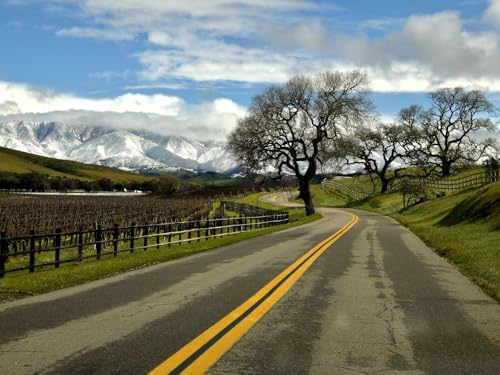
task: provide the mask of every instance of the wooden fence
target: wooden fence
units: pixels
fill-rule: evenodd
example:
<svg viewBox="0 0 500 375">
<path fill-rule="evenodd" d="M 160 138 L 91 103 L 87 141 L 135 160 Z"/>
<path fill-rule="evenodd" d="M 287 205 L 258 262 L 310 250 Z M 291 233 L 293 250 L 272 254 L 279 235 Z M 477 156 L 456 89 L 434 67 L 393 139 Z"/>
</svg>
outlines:
<svg viewBox="0 0 500 375">
<path fill-rule="evenodd" d="M 500 181 L 500 170 L 496 170 L 492 171 L 480 172 L 459 178 L 449 178 L 445 179 L 437 177 L 421 178 L 414 178 L 418 180 L 426 189 L 447 192 L 453 192 L 481 186 L 493 182 Z M 391 185 L 390 190 L 395 191 L 399 190 L 400 182 L 398 181 Z"/>
<path fill-rule="evenodd" d="M 362 192 L 358 190 L 351 188 L 350 187 L 331 179 L 324 179 L 321 184 L 324 189 L 329 190 L 335 190 L 345 196 L 349 200 L 360 200 L 366 198 L 371 195 L 370 193 Z"/>
<path fill-rule="evenodd" d="M 411 179 L 417 181 L 424 186 L 425 189 L 447 192 L 452 192 L 459 191 L 470 188 L 477 187 L 493 182 L 500 181 L 500 170 L 493 171 L 480 172 L 467 176 L 459 178 L 451 178 L 445 179 L 437 177 L 420 178 L 416 177 Z M 356 190 L 331 179 L 326 179 L 322 181 L 323 188 L 327 190 L 330 189 L 336 190 L 348 198 L 348 200 L 360 200 L 372 195 L 372 194 Z M 397 180 L 390 185 L 389 190 L 393 192 L 399 191 L 401 181 Z"/>
<path fill-rule="evenodd" d="M 33 272 L 38 268 L 53 266 L 58 269 L 62 263 L 78 263 L 91 258 L 98 260 L 105 256 L 111 256 L 116 257 L 119 253 L 126 252 L 132 253 L 136 251 L 188 243 L 236 234 L 241 232 L 258 230 L 288 222 L 288 212 L 267 210 L 251 206 L 229 202 L 221 202 L 222 211 L 228 210 L 240 213 L 238 217 L 224 217 L 191 221 L 183 221 L 137 225 L 133 223 L 127 227 L 120 227 L 116 224 L 110 228 L 102 228 L 101 224 L 90 230 L 81 230 L 74 232 L 63 232 L 59 229 L 49 234 L 36 234 L 33 230 L 28 237 L 7 237 L 4 232 L 0 236 L 0 278 L 4 277 L 5 273 L 26 270 Z"/>
</svg>

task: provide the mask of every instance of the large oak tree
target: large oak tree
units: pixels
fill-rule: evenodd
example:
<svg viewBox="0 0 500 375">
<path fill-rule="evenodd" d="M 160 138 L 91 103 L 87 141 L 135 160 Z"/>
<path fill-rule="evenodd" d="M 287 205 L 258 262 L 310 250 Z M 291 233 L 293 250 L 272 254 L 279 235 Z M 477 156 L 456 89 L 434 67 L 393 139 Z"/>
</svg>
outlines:
<svg viewBox="0 0 500 375">
<path fill-rule="evenodd" d="M 406 128 L 399 124 L 380 124 L 372 127 L 366 126 L 360 126 L 351 134 L 338 140 L 335 147 L 335 159 L 343 159 L 345 165 L 361 165 L 364 173 L 366 173 L 372 177 L 378 178 L 380 185 L 380 192 L 384 193 L 388 191 L 389 183 L 399 177 L 399 172 L 405 169 L 403 167 L 406 157 L 405 148 L 409 147 L 414 140 L 413 132 L 408 132 Z M 398 168 L 394 168 L 396 163 L 399 163 Z"/>
<path fill-rule="evenodd" d="M 456 166 L 462 163 L 469 163 L 478 161 L 488 149 L 493 148 L 496 142 L 492 139 L 486 139 L 480 142 L 476 135 L 479 131 L 490 131 L 495 129 L 495 125 L 489 118 L 497 112 L 492 104 L 481 91 L 476 90 L 466 91 L 462 87 L 440 89 L 430 93 L 431 106 L 427 110 L 415 105 L 402 109 L 400 113 L 400 123 L 414 134 L 414 143 L 407 151 L 407 155 L 412 158 L 412 164 L 438 171 L 441 176 L 448 176 L 454 172 Z"/>
<path fill-rule="evenodd" d="M 229 136 L 228 148 L 240 163 L 255 171 L 271 171 L 278 177 L 291 173 L 297 178 L 299 186 L 299 196 L 304 202 L 307 216 L 315 212 L 309 186 L 311 179 L 316 175 L 318 164 L 323 162 L 322 151 L 330 146 L 346 127 L 359 122 L 368 116 L 371 109 L 371 103 L 368 99 L 366 89 L 367 79 L 365 74 L 359 71 L 349 72 L 326 72 L 313 76 L 295 76 L 284 84 L 269 87 L 260 95 L 255 96 L 246 117 L 240 120 L 236 128 Z"/>
</svg>

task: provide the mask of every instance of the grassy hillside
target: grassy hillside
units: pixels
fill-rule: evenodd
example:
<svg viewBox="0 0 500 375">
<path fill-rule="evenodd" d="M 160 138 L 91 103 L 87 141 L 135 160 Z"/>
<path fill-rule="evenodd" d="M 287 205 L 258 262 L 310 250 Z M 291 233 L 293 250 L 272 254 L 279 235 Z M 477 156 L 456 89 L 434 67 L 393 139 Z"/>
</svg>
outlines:
<svg viewBox="0 0 500 375">
<path fill-rule="evenodd" d="M 338 195 L 326 192 L 318 184 L 312 187 L 314 203 L 320 205 L 345 206 L 353 207 L 388 215 L 393 217 L 411 230 L 439 254 L 447 258 L 453 263 L 467 276 L 496 300 L 500 300 L 500 181 L 479 188 L 475 188 L 434 199 L 403 209 L 402 195 L 398 193 L 380 194 L 361 201 L 348 203 Z M 370 184 L 369 180 L 359 178 L 354 182 L 358 188 L 362 187 L 363 183 Z"/>
<path fill-rule="evenodd" d="M 153 179 L 151 177 L 123 171 L 113 168 L 91 165 L 75 162 L 45 157 L 0 147 L 0 172 L 25 173 L 37 172 L 43 174 L 56 177 L 63 177 L 89 181 L 103 178 L 107 178 L 115 182 L 140 182 Z"/>
<path fill-rule="evenodd" d="M 472 191 L 464 192 L 422 203 L 392 215 L 415 233 L 437 252 L 452 261 L 461 271 L 498 301 L 500 300 L 500 181 Z"/>
</svg>

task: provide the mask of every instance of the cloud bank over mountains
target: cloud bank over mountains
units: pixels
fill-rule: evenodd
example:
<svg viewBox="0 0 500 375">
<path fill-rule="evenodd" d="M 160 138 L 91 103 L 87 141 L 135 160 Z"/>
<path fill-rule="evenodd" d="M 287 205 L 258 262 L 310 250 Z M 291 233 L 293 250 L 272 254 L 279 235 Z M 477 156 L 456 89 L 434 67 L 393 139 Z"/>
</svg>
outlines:
<svg viewBox="0 0 500 375">
<path fill-rule="evenodd" d="M 56 93 L 46 90 L 33 88 L 29 86 L 0 81 L 0 122 L 12 120 L 43 121 L 55 121 L 73 125 L 100 126 L 118 129 L 132 129 L 142 128 L 164 134 L 181 134 L 187 137 L 203 140 L 223 140 L 239 119 L 245 114 L 245 109 L 231 100 L 222 98 L 196 105 L 190 104 L 178 97 L 158 94 L 148 95 L 129 93 L 114 98 L 98 99 L 81 98 L 73 95 Z"/>
</svg>

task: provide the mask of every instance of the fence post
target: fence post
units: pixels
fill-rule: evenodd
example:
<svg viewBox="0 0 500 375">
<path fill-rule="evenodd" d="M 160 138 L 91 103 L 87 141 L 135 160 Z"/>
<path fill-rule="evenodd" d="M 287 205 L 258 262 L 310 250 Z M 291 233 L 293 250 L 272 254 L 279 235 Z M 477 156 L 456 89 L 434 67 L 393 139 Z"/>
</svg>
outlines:
<svg viewBox="0 0 500 375">
<path fill-rule="evenodd" d="M 130 253 L 133 253 L 134 249 L 135 231 L 135 225 L 134 221 L 131 225 L 130 230 Z"/>
<path fill-rule="evenodd" d="M 197 242 L 201 241 L 200 240 L 200 234 L 201 236 L 200 230 L 201 224 L 201 220 L 198 220 L 197 223 Z"/>
<path fill-rule="evenodd" d="M 114 224 L 113 233 L 113 255 L 116 257 L 118 253 L 118 245 L 119 231 L 119 227 L 117 223 Z"/>
<path fill-rule="evenodd" d="M 83 227 L 81 226 L 79 227 L 78 238 L 78 262 L 81 262 L 83 257 Z"/>
<path fill-rule="evenodd" d="M 148 223 L 145 223 L 144 227 L 143 225 L 143 236 L 144 244 L 143 242 L 144 252 L 147 249 L 148 243 L 149 227 Z"/>
<path fill-rule="evenodd" d="M 172 229 L 172 225 L 170 224 L 168 224 L 168 244 L 169 248 L 171 245 L 171 241 L 172 233 L 171 235 Z"/>
<path fill-rule="evenodd" d="M 30 247 L 29 266 L 29 272 L 32 273 L 34 272 L 35 268 L 35 232 L 34 230 L 30 230 Z"/>
<path fill-rule="evenodd" d="M 96 254 L 96 260 L 99 260 L 101 257 L 102 244 L 101 241 L 103 237 L 102 234 L 102 229 L 101 224 L 98 224 L 95 232 L 95 236 Z"/>
<path fill-rule="evenodd" d="M 0 278 L 3 278 L 5 274 L 5 264 L 7 260 L 8 254 L 8 242 L 6 238 L 6 234 L 7 233 L 3 232 L 0 235 Z"/>
<path fill-rule="evenodd" d="M 160 238 L 161 226 L 157 224 L 156 228 L 157 228 L 156 245 L 156 249 L 159 249 L 160 247 Z"/>
<path fill-rule="evenodd" d="M 61 228 L 57 228 L 56 230 L 55 243 L 55 268 L 59 268 L 60 264 L 60 255 L 61 239 L 61 235 L 62 229 Z"/>
<path fill-rule="evenodd" d="M 179 224 L 176 225 L 176 228 L 179 233 L 178 234 L 179 246 L 183 243 L 181 242 L 182 238 L 182 230 L 183 225 L 179 223 Z"/>
</svg>

